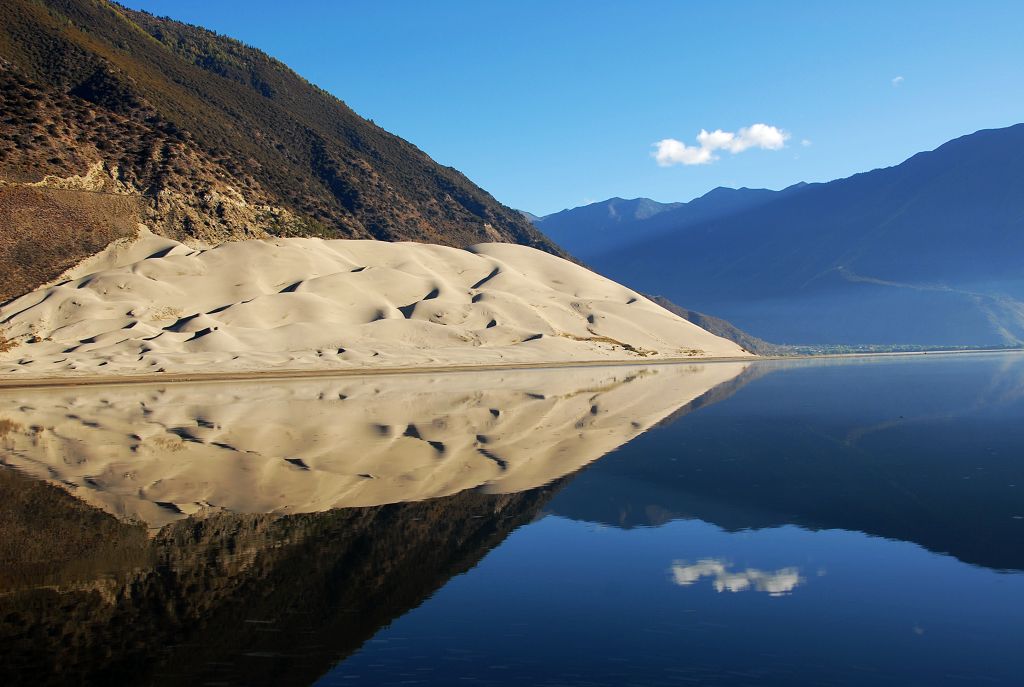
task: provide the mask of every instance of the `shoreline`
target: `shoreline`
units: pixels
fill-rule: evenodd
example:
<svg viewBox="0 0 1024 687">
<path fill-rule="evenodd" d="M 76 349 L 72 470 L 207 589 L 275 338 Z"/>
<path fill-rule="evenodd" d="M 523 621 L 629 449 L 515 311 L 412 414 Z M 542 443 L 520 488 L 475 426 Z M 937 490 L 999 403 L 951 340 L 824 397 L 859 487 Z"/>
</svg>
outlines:
<svg viewBox="0 0 1024 687">
<path fill-rule="evenodd" d="M 879 352 L 786 356 L 746 356 L 691 358 L 664 358 L 652 360 L 600 360 L 533 362 L 498 364 L 468 364 L 397 367 L 292 370 L 261 370 L 218 372 L 179 372 L 107 375 L 97 375 L 0 378 L 0 390 L 11 390 L 41 388 L 60 388 L 80 386 L 113 386 L 143 384 L 183 384 L 234 381 L 266 381 L 317 378 L 446 373 L 569 368 L 576 367 L 646 367 L 660 365 L 731 363 L 744 362 L 828 360 L 830 359 L 999 354 L 1011 352 L 1024 353 L 1024 348 Z"/>
</svg>

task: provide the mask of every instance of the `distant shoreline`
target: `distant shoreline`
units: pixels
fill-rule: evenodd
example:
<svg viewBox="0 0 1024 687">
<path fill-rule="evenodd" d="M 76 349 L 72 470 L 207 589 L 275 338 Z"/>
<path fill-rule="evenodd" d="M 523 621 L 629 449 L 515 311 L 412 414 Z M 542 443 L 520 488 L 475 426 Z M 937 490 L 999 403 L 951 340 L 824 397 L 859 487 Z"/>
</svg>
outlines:
<svg viewBox="0 0 1024 687">
<path fill-rule="evenodd" d="M 817 355 L 690 358 L 666 358 L 651 360 L 603 360 L 485 364 L 302 370 L 263 370 L 216 372 L 184 372 L 106 375 L 59 376 L 0 378 L 0 390 L 8 390 L 86 386 L 114 386 L 144 384 L 177 384 L 232 381 L 262 381 L 319 378 L 423 374 L 518 370 L 555 369 L 578 367 L 646 367 L 660 365 L 736 363 L 775 361 L 817 360 L 860 358 L 974 355 L 983 354 L 1024 353 L 1024 348 L 986 349 L 827 354 Z"/>
</svg>

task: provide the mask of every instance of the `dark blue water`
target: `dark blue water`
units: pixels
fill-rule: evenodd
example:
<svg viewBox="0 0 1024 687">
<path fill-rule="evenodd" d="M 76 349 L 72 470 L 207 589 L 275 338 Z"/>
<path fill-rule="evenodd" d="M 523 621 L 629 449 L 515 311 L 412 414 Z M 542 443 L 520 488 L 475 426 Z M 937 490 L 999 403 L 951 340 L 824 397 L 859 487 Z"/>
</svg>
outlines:
<svg viewBox="0 0 1024 687">
<path fill-rule="evenodd" d="M 985 354 L 754 363 L 733 379 L 702 366 L 581 372 L 576 386 L 548 371 L 523 379 L 423 378 L 427 392 L 403 409 L 388 398 L 414 398 L 419 377 L 351 379 L 325 393 L 315 380 L 260 394 L 209 386 L 40 392 L 0 398 L 0 451 L 8 468 L 0 469 L 0 684 L 101 685 L 844 685 L 1024 685 L 1024 354 Z M 181 494 L 230 494 L 234 478 L 290 505 L 284 474 L 306 504 L 310 479 L 326 486 L 348 471 L 368 480 L 391 476 L 385 494 L 401 494 L 401 462 L 417 451 L 409 489 L 446 496 L 304 513 L 210 510 L 190 516 L 150 497 L 132 500 L 133 468 Z M 546 486 L 519 477 L 522 491 L 477 488 L 444 491 L 455 463 L 512 477 L 528 456 L 512 452 L 513 441 L 541 447 L 565 465 Z M 535 445 L 485 429 L 516 418 L 536 418 Z M 263 444 L 243 443 L 256 417 L 293 419 Z M 634 435 L 666 412 L 673 413 L 608 455 L 588 453 Z M 679 388 L 702 378 L 713 388 L 694 400 Z M 425 452 L 414 433 L 444 440 L 445 452 Z M 496 402 L 490 389 L 511 389 Z"/>
<path fill-rule="evenodd" d="M 397 619 L 322 678 L 317 684 L 746 685 L 1024 685 L 1024 359 L 1016 355 L 988 356 L 845 361 L 840 363 L 757 368 L 738 392 L 640 437 L 576 475 L 545 505 L 544 516 L 514 532 L 471 570 L 455 577 L 423 604 Z"/>
</svg>

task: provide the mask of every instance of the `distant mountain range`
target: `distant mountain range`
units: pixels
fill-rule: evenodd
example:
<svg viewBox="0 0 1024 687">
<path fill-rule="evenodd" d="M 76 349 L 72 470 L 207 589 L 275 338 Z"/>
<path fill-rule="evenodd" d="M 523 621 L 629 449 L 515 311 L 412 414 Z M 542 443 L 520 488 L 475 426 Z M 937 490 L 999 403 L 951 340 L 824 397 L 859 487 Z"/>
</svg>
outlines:
<svg viewBox="0 0 1024 687">
<path fill-rule="evenodd" d="M 125 8 L 105 0 L 4 0 L 0 5 L 0 159 L 0 295 L 0 301 L 35 287 L 142 223 L 161 234 L 180 240 L 197 239 L 210 243 L 271 235 L 410 240 L 459 246 L 488 241 L 518 242 L 561 255 L 561 251 L 517 212 L 502 205 L 452 167 L 441 166 L 415 146 L 387 132 L 269 56 L 238 41 L 201 28 Z"/>
<path fill-rule="evenodd" d="M 801 184 L 779 191 L 719 188 L 689 203 L 660 205 L 645 199 L 626 201 L 615 199 L 539 218 L 536 225 L 600 272 L 636 288 L 723 318 L 759 337 L 784 344 L 902 344 L 948 346 L 1024 345 L 1024 136 L 1024 123 L 1006 128 L 980 131 L 954 140 L 899 164 L 827 183 Z M 648 208 L 639 217 L 619 210 L 623 205 Z"/>
<path fill-rule="evenodd" d="M 627 244 L 636 235 L 631 232 L 638 227 L 647 227 L 647 221 L 659 214 L 686 205 L 682 203 L 660 203 L 648 198 L 624 199 L 616 197 L 604 201 L 566 210 L 542 217 L 533 216 L 532 221 L 555 241 L 576 246 L 576 255 L 582 259 Z"/>
<path fill-rule="evenodd" d="M 690 202 L 661 203 L 648 198 L 625 199 L 615 198 L 539 217 L 527 213 L 528 217 L 552 239 L 565 247 L 582 260 L 587 260 L 658 235 L 759 205 L 797 190 L 806 185 L 801 183 L 782 191 L 743 188 L 737 189 L 719 187 Z"/>
</svg>

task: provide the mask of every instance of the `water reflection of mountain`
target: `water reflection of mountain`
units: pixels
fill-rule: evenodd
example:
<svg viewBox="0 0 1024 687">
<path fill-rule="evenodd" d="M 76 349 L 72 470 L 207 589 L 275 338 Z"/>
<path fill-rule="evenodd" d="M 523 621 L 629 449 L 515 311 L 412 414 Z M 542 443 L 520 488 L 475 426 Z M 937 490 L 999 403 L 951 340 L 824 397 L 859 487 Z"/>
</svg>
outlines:
<svg viewBox="0 0 1024 687">
<path fill-rule="evenodd" d="M 0 394 L 0 454 L 11 469 L 0 469 L 0 684 L 174 685 L 188 684 L 307 685 L 393 620 L 419 604 L 454 576 L 469 569 L 518 527 L 536 518 L 571 473 L 671 415 L 688 412 L 717 398 L 716 388 L 743 373 L 744 364 L 546 371 L 540 374 L 462 375 L 433 379 L 402 378 L 289 384 L 275 387 L 175 386 Z"/>
<path fill-rule="evenodd" d="M 973 564 L 1008 570 L 1024 570 L 1024 467 L 1018 451 L 1024 443 L 1023 356 L 1011 355 L 950 360 L 793 367 L 757 380 L 736 396 L 701 413 L 700 422 L 677 422 L 645 435 L 581 473 L 550 505 L 558 515 L 620 527 L 656 526 L 675 519 L 696 518 L 732 530 L 793 524 L 812 529 L 838 528 L 912 542 Z"/>
<path fill-rule="evenodd" d="M 536 516 L 558 485 L 511 495 L 493 495 L 470 491 L 442 499 L 292 516 L 223 514 L 171 523 L 150 539 L 143 526 L 127 524 L 78 501 L 60 489 L 4 469 L 0 473 L 0 552 L 3 556 L 0 601 L 0 684 L 178 685 L 189 684 L 306 685 L 358 647 L 384 625 L 420 603 L 453 576 L 467 570 L 513 530 Z"/>
</svg>

